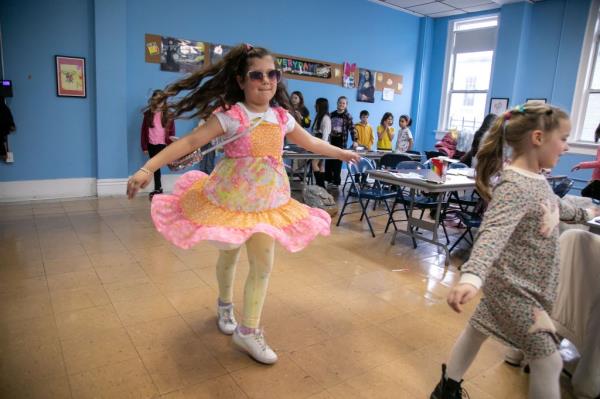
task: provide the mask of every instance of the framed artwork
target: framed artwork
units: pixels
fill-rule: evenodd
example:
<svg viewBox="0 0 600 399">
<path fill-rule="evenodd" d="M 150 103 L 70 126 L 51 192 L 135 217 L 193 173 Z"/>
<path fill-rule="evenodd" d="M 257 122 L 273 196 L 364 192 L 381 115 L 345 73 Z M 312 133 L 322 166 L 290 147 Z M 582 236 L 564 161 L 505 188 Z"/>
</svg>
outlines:
<svg viewBox="0 0 600 399">
<path fill-rule="evenodd" d="M 197 41 L 168 37 L 162 37 L 161 54 L 161 60 L 160 71 L 191 73 L 203 67 L 205 62 L 205 43 Z"/>
<path fill-rule="evenodd" d="M 374 75 L 373 71 L 363 68 L 359 68 L 359 74 L 357 96 L 357 101 L 361 102 L 365 102 L 374 103 L 375 81 Z"/>
<path fill-rule="evenodd" d="M 546 104 L 547 100 L 544 98 L 530 98 L 526 99 L 526 104 Z"/>
<path fill-rule="evenodd" d="M 72 57 L 55 55 L 56 73 L 57 96 L 72 97 L 81 97 L 85 99 L 86 95 L 85 58 L 81 57 Z"/>
<path fill-rule="evenodd" d="M 491 98 L 490 103 L 489 113 L 492 113 L 499 116 L 503 114 L 508 109 L 509 99 L 510 98 Z"/>
</svg>

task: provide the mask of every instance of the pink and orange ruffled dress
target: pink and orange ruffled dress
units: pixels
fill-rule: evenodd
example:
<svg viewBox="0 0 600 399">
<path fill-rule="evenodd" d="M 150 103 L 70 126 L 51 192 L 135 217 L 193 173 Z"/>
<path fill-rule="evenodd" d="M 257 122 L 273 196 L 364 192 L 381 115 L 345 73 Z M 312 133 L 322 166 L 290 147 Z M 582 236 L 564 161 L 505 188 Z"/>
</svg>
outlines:
<svg viewBox="0 0 600 399">
<path fill-rule="evenodd" d="M 282 159 L 283 142 L 285 134 L 294 128 L 295 121 L 287 111 L 281 108 L 271 108 L 264 114 L 254 114 L 239 102 L 226 111 L 219 111 L 215 113 L 225 132 L 225 137 L 239 133 L 250 128 L 250 122 L 258 115 L 263 119 L 250 133 L 224 146 L 225 156 L 210 175 L 197 171 L 186 172 L 177 182 L 172 195 L 155 195 L 152 201 L 151 212 L 156 228 L 169 241 L 182 248 L 189 248 L 201 241 L 211 241 L 222 249 L 234 248 L 242 244 L 254 233 L 265 233 L 277 240 L 288 250 L 294 252 L 301 250 L 319 234 L 327 236 L 330 232 L 330 216 L 323 210 L 308 207 L 291 198 L 289 182 Z"/>
</svg>

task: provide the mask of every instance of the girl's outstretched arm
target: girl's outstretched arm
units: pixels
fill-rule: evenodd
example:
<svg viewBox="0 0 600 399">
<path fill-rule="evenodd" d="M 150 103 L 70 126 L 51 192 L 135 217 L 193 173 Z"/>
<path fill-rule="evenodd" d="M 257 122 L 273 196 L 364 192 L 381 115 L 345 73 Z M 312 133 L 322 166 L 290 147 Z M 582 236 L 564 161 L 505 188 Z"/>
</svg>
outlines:
<svg viewBox="0 0 600 399">
<path fill-rule="evenodd" d="M 342 161 L 358 163 L 360 159 L 360 155 L 354 152 L 346 150 L 333 146 L 326 142 L 311 135 L 305 130 L 297 124 L 296 124 L 293 130 L 287 134 L 287 138 L 294 143 L 302 147 L 311 152 L 342 160 Z"/>
<path fill-rule="evenodd" d="M 129 179 L 127 189 L 127 194 L 129 198 L 133 198 L 139 189 L 145 187 L 151 180 L 154 171 L 169 163 L 190 153 L 203 146 L 224 133 L 223 128 L 215 116 L 209 118 L 206 123 L 194 129 L 191 133 L 169 145 L 155 156 L 152 158 Z"/>
</svg>

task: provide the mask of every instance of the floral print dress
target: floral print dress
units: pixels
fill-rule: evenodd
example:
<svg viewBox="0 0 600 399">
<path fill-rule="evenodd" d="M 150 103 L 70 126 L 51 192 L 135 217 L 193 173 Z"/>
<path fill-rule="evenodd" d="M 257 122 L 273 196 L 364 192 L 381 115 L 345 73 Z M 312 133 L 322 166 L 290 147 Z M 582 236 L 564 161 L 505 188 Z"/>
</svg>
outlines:
<svg viewBox="0 0 600 399">
<path fill-rule="evenodd" d="M 246 135 L 224 146 L 225 156 L 210 175 L 197 171 L 187 172 L 178 180 L 172 195 L 155 195 L 152 202 L 151 212 L 156 228 L 172 243 L 183 248 L 189 248 L 201 241 L 210 241 L 222 249 L 232 248 L 242 244 L 255 233 L 265 233 L 276 239 L 288 250 L 294 252 L 301 250 L 319 234 L 326 235 L 330 233 L 330 216 L 323 210 L 308 207 L 291 198 L 289 182 L 282 159 L 284 135 L 293 128 L 295 122 L 289 113 L 281 108 L 271 108 L 268 112 L 275 115 L 276 124 L 265 118 Z M 239 102 L 226 111 L 220 110 L 215 114 L 224 127 L 226 137 L 251 129 L 248 110 Z"/>
<path fill-rule="evenodd" d="M 582 222 L 586 217 L 586 211 L 573 207 L 555 196 L 544 176 L 509 166 L 503 173 L 499 184 L 495 187 L 492 198 L 469 259 L 461 268 L 461 282 L 473 277 L 483 284 L 483 297 L 470 320 L 471 325 L 480 332 L 494 337 L 506 344 L 523 351 L 528 358 L 541 358 L 551 355 L 557 348 L 557 342 L 550 316 L 557 291 L 559 268 L 558 222 L 559 218 L 565 221 Z"/>
</svg>

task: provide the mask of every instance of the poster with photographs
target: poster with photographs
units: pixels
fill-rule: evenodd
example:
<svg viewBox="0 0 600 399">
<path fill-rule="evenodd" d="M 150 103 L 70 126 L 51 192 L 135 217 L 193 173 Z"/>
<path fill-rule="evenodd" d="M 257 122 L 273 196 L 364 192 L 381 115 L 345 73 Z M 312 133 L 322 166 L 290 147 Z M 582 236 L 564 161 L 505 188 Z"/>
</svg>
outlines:
<svg viewBox="0 0 600 399">
<path fill-rule="evenodd" d="M 355 86 L 355 79 L 356 65 L 355 63 L 351 64 L 347 62 L 343 62 L 343 79 L 342 83 L 343 87 L 348 88 L 354 88 Z"/>
<path fill-rule="evenodd" d="M 374 103 L 375 91 L 375 72 L 367 69 L 359 68 L 359 77 L 357 93 L 357 101 L 361 102 L 365 102 Z"/>
<path fill-rule="evenodd" d="M 161 62 L 160 70 L 164 71 L 177 72 L 185 72 L 183 73 L 193 72 L 203 67 L 205 60 L 205 45 L 203 42 L 167 37 L 162 37 Z"/>
<path fill-rule="evenodd" d="M 210 47 L 210 62 L 211 64 L 215 64 L 222 60 L 225 55 L 231 50 L 231 47 L 229 46 L 224 45 L 220 44 L 211 44 Z"/>
</svg>

